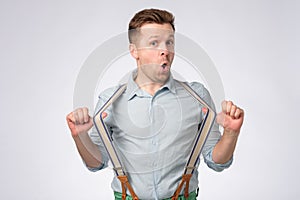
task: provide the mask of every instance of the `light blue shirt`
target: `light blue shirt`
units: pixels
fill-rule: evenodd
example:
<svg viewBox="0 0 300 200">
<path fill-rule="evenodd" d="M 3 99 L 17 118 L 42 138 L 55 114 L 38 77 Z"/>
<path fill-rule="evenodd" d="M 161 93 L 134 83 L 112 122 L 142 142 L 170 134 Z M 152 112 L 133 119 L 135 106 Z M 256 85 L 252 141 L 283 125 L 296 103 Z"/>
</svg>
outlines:
<svg viewBox="0 0 300 200">
<path fill-rule="evenodd" d="M 171 197 L 174 193 L 180 181 L 196 135 L 199 125 L 203 118 L 202 108 L 198 101 L 194 100 L 181 85 L 170 76 L 166 84 L 157 91 L 153 96 L 142 90 L 138 86 L 134 81 L 136 74 L 135 70 L 128 81 L 126 91 L 105 111 L 109 114 L 105 119 L 106 124 L 111 133 L 113 139 L 113 143 L 129 178 L 129 181 L 135 192 L 140 199 L 161 199 Z M 202 152 L 205 162 L 208 166 L 216 171 L 221 171 L 231 165 L 232 159 L 224 164 L 217 164 L 212 161 L 212 150 L 221 137 L 218 126 L 215 122 L 213 126 Z M 90 134 L 91 139 L 99 148 L 102 154 L 103 164 L 100 168 L 88 168 L 93 172 L 107 167 L 109 159 L 107 153 L 95 128 L 93 128 Z M 196 93 L 214 108 L 214 104 L 208 92 L 202 84 L 196 82 L 188 83 Z M 113 94 L 118 87 L 114 87 L 106 90 L 100 94 L 98 103 L 95 110 L 98 111 L 101 107 Z M 190 181 L 189 192 L 195 191 L 198 187 L 198 171 L 195 170 Z M 115 176 L 111 184 L 113 191 L 122 192 L 121 185 L 118 179 Z"/>
</svg>

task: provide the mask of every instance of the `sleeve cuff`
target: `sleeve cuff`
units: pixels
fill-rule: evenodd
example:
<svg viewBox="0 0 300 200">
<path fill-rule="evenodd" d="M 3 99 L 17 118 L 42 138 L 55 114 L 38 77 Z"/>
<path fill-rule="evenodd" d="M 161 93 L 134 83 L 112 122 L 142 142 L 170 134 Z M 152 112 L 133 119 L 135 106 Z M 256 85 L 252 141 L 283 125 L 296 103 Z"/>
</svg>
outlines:
<svg viewBox="0 0 300 200">
<path fill-rule="evenodd" d="M 209 154 L 208 158 L 205 159 L 205 163 L 206 163 L 208 167 L 218 172 L 220 172 L 230 167 L 233 161 L 233 157 L 228 161 L 226 163 L 220 164 L 214 162 L 212 158 L 212 150 Z"/>
<path fill-rule="evenodd" d="M 105 164 L 103 163 L 98 167 L 91 167 L 87 166 L 87 164 L 82 160 L 87 169 L 92 172 L 96 172 L 105 168 Z"/>
</svg>

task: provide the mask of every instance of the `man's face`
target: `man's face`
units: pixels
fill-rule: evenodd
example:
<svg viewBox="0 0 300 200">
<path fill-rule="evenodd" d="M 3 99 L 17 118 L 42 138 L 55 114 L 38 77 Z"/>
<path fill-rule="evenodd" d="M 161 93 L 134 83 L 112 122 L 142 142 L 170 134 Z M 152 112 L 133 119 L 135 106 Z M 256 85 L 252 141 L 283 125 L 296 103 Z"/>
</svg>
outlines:
<svg viewBox="0 0 300 200">
<path fill-rule="evenodd" d="M 157 83 L 164 84 L 168 79 L 170 75 L 170 68 L 173 61 L 174 55 L 174 41 L 175 43 L 174 35 L 174 31 L 170 24 L 146 24 L 141 27 L 137 36 L 135 45 L 136 47 L 136 57 L 139 73 L 138 71 L 138 76 L 142 77 L 144 82 Z"/>
</svg>

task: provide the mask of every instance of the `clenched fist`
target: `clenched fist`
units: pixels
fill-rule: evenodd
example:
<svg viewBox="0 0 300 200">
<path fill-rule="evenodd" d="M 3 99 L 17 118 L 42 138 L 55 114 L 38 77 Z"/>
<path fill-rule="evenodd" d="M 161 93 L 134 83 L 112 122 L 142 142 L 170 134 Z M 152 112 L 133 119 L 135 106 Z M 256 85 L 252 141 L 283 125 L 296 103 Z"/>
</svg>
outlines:
<svg viewBox="0 0 300 200">
<path fill-rule="evenodd" d="M 73 137 L 75 137 L 82 133 L 87 133 L 89 129 L 93 126 L 92 118 L 89 116 L 88 112 L 88 108 L 84 107 L 82 108 L 78 108 L 76 109 L 72 112 L 68 114 L 66 118 L 67 120 L 68 125 L 71 131 Z"/>
<path fill-rule="evenodd" d="M 244 113 L 243 109 L 242 109 L 237 106 L 231 101 L 223 101 L 222 104 L 222 110 L 217 116 L 217 123 L 221 125 L 224 129 L 226 131 L 235 134 L 236 136 L 239 134 L 241 127 L 243 123 L 244 117 Z"/>
<path fill-rule="evenodd" d="M 92 118 L 88 115 L 89 111 L 88 108 L 84 107 L 82 108 L 78 108 L 73 111 L 66 116 L 67 122 L 70 129 L 73 137 L 75 137 L 83 133 L 87 133 L 92 126 L 93 126 L 93 122 Z M 102 116 L 104 119 L 107 115 L 108 114 L 104 112 Z"/>
</svg>

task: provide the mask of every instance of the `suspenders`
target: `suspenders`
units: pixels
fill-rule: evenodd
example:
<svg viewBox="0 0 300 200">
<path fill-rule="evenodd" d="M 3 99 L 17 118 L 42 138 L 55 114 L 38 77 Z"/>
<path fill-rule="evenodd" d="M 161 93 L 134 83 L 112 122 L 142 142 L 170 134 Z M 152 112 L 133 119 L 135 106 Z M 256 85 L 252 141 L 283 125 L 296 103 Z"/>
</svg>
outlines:
<svg viewBox="0 0 300 200">
<path fill-rule="evenodd" d="M 206 113 L 204 118 L 199 129 L 187 162 L 182 177 L 182 179 L 175 192 L 171 200 L 177 200 L 180 193 L 185 183 L 184 197 L 187 198 L 189 194 L 189 182 L 195 168 L 200 155 L 211 128 L 214 122 L 216 115 L 215 111 L 204 101 L 202 100 L 200 96 L 195 93 L 192 88 L 187 85 L 186 83 L 178 81 L 186 91 L 202 105 Z M 122 186 L 122 200 L 126 200 L 126 188 L 128 189 L 131 195 L 134 200 L 138 200 L 138 198 L 130 184 L 127 176 L 121 164 L 120 160 L 112 143 L 111 137 L 107 129 L 102 117 L 102 113 L 126 90 L 126 84 L 120 86 L 117 90 L 94 116 L 93 120 L 100 137 L 108 153 L 117 177 L 120 181 Z"/>
<path fill-rule="evenodd" d="M 138 200 L 138 198 L 131 186 L 128 180 L 128 178 L 122 166 L 118 156 L 114 147 L 112 143 L 112 140 L 110 135 L 106 127 L 102 117 L 102 113 L 125 91 L 126 87 L 126 85 L 121 85 L 117 90 L 95 115 L 93 119 L 97 130 L 101 138 L 110 158 L 112 164 L 117 176 L 121 183 L 122 187 L 122 200 L 126 200 L 126 188 L 128 189 L 131 195 L 134 200 Z"/>
<path fill-rule="evenodd" d="M 194 90 L 185 83 L 183 82 L 179 82 L 189 93 L 192 97 L 196 99 L 200 104 L 202 104 L 206 112 L 206 114 L 203 120 L 199 129 L 195 140 L 188 160 L 185 167 L 184 174 L 182 175 L 182 179 L 180 184 L 179 185 L 172 198 L 172 200 L 177 200 L 177 199 L 184 184 L 186 184 L 185 188 L 184 193 L 185 198 L 188 198 L 189 192 L 189 182 L 198 160 L 206 140 L 208 136 L 215 119 L 216 115 L 215 111 L 203 100 L 201 98 L 198 94 L 194 92 Z"/>
</svg>

